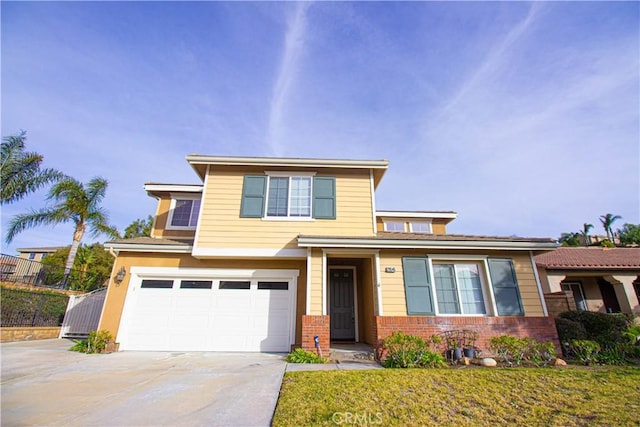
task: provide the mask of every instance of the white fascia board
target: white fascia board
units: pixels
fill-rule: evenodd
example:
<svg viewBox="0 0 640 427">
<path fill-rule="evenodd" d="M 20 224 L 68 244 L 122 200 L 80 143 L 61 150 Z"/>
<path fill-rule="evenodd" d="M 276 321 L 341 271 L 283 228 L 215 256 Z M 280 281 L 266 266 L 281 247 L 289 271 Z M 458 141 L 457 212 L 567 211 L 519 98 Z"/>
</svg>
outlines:
<svg viewBox="0 0 640 427">
<path fill-rule="evenodd" d="M 237 278 L 297 278 L 299 275 L 299 270 L 289 269 L 244 269 L 222 268 L 192 268 L 170 267 L 147 267 L 133 266 L 130 270 L 131 274 L 135 274 L 139 276 L 164 277 L 203 277 L 226 278 L 234 279 Z"/>
<path fill-rule="evenodd" d="M 195 155 L 190 155 L 185 158 L 192 165 L 199 164 L 233 166 L 280 166 L 303 167 L 318 167 L 341 168 L 378 169 L 387 169 L 389 162 L 386 160 L 350 160 L 328 159 L 290 158 L 266 157 L 233 157 L 217 156 Z"/>
<path fill-rule="evenodd" d="M 514 242 L 468 241 L 437 241 L 401 240 L 356 239 L 351 239 L 347 240 L 339 239 L 318 239 L 298 238 L 298 246 L 302 247 L 343 248 L 367 248 L 390 249 L 473 249 L 500 250 L 550 250 L 555 249 L 558 245 L 554 243 Z"/>
<path fill-rule="evenodd" d="M 242 257 L 252 257 L 259 258 L 263 257 L 268 258 L 287 258 L 306 259 L 308 250 L 304 249 L 252 248 L 209 248 L 197 247 L 193 249 L 192 255 L 195 257 L 200 257 L 204 258 L 211 257 L 225 257 L 229 258 Z"/>
<path fill-rule="evenodd" d="M 143 244 L 134 244 L 112 243 L 105 243 L 105 249 L 112 249 L 117 252 L 121 251 L 132 252 L 145 252 L 168 253 L 191 253 L 192 249 L 191 245 L 187 246 L 181 245 L 165 245 Z"/>
<path fill-rule="evenodd" d="M 379 217 L 407 218 L 422 218 L 431 219 L 435 218 L 440 219 L 457 219 L 457 213 L 453 212 L 423 212 L 405 211 L 407 212 L 399 211 L 376 211 L 376 216 Z"/>
<path fill-rule="evenodd" d="M 203 190 L 203 185 L 199 185 L 167 184 L 145 184 L 144 187 L 145 191 L 150 192 L 161 192 L 184 193 L 201 193 Z"/>
</svg>

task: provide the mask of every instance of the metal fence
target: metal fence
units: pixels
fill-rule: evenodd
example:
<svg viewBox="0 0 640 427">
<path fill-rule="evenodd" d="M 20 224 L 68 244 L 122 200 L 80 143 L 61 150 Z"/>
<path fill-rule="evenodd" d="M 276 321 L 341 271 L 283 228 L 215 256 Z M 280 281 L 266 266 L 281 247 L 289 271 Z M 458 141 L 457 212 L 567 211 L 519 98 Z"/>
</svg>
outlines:
<svg viewBox="0 0 640 427">
<path fill-rule="evenodd" d="M 63 293 L 48 291 L 33 291 L 9 288 L 3 288 L 1 296 L 2 309 L 0 314 L 1 320 L 1 326 L 15 327 L 16 326 L 60 326 L 62 322 L 68 302 L 69 297 Z"/>
<path fill-rule="evenodd" d="M 89 291 L 102 287 L 107 278 L 103 275 L 92 272 L 72 269 L 67 270 L 63 267 L 49 265 L 39 262 L 4 254 L 0 254 L 0 281 L 24 284 L 40 287 Z"/>
<path fill-rule="evenodd" d="M 60 337 L 65 338 L 86 338 L 91 330 L 97 330 L 106 294 L 107 288 L 102 288 L 86 294 L 71 296 L 69 300 L 61 330 Z"/>
</svg>

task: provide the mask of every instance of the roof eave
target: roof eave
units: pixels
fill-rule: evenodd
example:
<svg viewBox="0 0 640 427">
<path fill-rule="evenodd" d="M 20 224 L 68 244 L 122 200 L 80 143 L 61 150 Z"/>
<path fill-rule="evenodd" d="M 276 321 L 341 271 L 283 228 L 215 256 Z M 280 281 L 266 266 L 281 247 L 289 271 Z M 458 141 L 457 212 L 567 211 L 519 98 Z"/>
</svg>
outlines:
<svg viewBox="0 0 640 427">
<path fill-rule="evenodd" d="M 302 247 L 359 248 L 400 249 L 459 249 L 466 250 L 473 249 L 496 250 L 546 251 L 554 250 L 558 247 L 556 243 L 546 242 L 509 242 L 487 241 L 463 241 L 419 240 L 403 240 L 391 239 L 387 240 L 375 239 L 350 239 L 330 238 L 298 237 L 298 246 Z"/>
<path fill-rule="evenodd" d="M 117 253 L 121 251 L 132 252 L 146 252 L 169 253 L 192 253 L 192 245 L 168 245 L 146 244 L 109 243 L 108 242 L 104 244 L 105 249 L 112 249 Z"/>
</svg>

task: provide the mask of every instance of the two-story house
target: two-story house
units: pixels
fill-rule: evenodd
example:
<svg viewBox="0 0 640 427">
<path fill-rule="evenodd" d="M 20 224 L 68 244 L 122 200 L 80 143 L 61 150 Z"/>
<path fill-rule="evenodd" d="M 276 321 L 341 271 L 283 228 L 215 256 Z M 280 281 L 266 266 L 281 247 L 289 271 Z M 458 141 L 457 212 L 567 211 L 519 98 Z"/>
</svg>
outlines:
<svg viewBox="0 0 640 427">
<path fill-rule="evenodd" d="M 191 155 L 186 158 L 202 182 L 196 185 L 146 183 L 146 192 L 159 201 L 151 237 L 109 241 L 104 245 L 118 254 L 99 327 L 113 333 L 122 350 L 289 351 L 293 345 L 312 349 L 317 335 L 324 350 L 334 341 L 364 342 L 375 346 L 395 330 L 426 336 L 453 329 L 472 329 L 480 334 L 479 346 L 487 349 L 489 338 L 506 333 L 557 341 L 554 319 L 548 316 L 533 256 L 556 248 L 553 239 L 456 235 L 446 234 L 446 225 L 457 217 L 455 212 L 421 212 L 377 211 L 374 193 L 388 168 L 387 160 L 349 160 L 231 157 Z"/>
</svg>

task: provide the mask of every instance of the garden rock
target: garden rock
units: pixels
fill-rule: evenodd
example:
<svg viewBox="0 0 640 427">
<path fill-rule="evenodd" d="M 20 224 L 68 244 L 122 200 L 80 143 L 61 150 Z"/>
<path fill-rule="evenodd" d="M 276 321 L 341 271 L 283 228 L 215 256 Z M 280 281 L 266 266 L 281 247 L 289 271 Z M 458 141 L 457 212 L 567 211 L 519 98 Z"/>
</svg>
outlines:
<svg viewBox="0 0 640 427">
<path fill-rule="evenodd" d="M 495 359 L 487 357 L 488 358 L 485 358 L 481 359 L 480 364 L 481 366 L 488 367 L 493 367 L 497 366 L 497 363 Z"/>
<path fill-rule="evenodd" d="M 463 357 L 461 360 L 461 363 L 468 366 L 469 364 L 470 366 L 471 359 L 467 357 Z"/>
<path fill-rule="evenodd" d="M 553 367 L 554 366 L 567 366 L 567 363 L 563 359 L 557 358 L 552 362 Z"/>
</svg>

